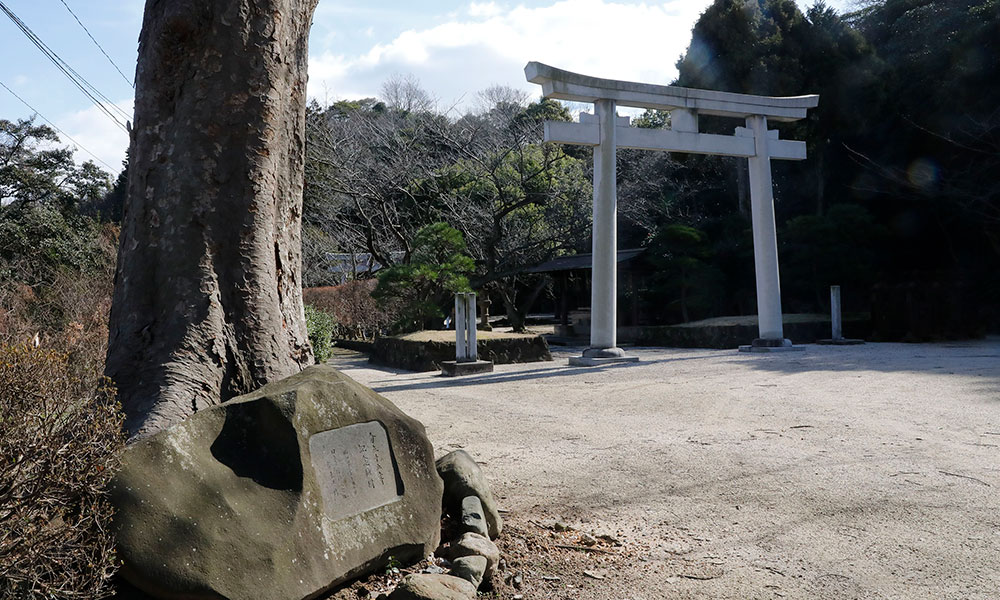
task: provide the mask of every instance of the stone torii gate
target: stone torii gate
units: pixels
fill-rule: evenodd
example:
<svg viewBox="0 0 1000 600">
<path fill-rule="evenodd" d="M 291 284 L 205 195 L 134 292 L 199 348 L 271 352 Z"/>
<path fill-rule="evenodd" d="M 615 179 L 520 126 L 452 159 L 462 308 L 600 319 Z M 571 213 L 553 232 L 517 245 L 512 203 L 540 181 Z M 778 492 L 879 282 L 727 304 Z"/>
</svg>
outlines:
<svg viewBox="0 0 1000 600">
<path fill-rule="evenodd" d="M 593 257 L 592 261 L 591 344 L 581 357 L 569 360 L 572 365 L 589 366 L 609 362 L 638 360 L 625 355 L 616 342 L 617 264 L 616 229 L 617 212 L 616 151 L 618 147 L 743 157 L 748 159 L 759 325 L 759 336 L 748 349 L 766 351 L 792 347 L 783 334 L 773 193 L 770 160 L 805 160 L 806 143 L 779 139 L 777 130 L 767 130 L 767 121 L 795 121 L 806 117 L 807 110 L 818 106 L 819 96 L 770 97 L 603 79 L 573 73 L 536 62 L 529 62 L 524 70 L 528 81 L 543 86 L 543 97 L 595 104 L 595 114 L 581 113 L 579 123 L 545 121 L 544 141 L 594 147 Z M 630 128 L 628 118 L 616 115 L 617 105 L 671 111 L 671 128 L 666 130 Z M 745 119 L 746 127 L 737 127 L 734 136 L 699 133 L 697 117 L 701 114 Z"/>
</svg>

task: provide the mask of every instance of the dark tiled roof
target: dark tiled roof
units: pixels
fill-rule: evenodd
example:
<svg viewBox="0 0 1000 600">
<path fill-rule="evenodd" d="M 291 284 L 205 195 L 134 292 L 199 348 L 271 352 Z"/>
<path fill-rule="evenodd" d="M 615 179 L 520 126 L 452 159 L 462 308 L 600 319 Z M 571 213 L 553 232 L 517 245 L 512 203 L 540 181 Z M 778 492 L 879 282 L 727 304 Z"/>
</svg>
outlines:
<svg viewBox="0 0 1000 600">
<path fill-rule="evenodd" d="M 522 272 L 531 273 L 539 273 L 589 269 L 592 268 L 592 253 L 586 253 L 569 256 L 565 256 L 554 259 L 533 267 L 527 268 Z M 619 250 L 617 253 L 617 263 L 623 263 L 631 261 L 645 252 L 645 248 Z"/>
</svg>

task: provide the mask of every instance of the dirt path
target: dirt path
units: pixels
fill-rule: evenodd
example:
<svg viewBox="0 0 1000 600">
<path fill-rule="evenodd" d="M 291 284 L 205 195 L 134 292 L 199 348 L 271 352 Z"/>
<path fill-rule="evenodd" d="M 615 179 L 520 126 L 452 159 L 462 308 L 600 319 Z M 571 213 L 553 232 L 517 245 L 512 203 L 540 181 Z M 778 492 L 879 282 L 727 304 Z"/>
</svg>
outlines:
<svg viewBox="0 0 1000 600">
<path fill-rule="evenodd" d="M 339 356 L 332 362 L 424 422 L 439 455 L 461 446 L 482 462 L 510 513 L 509 575 L 522 574 L 521 588 L 501 584 L 500 597 L 588 599 L 725 598 L 866 598 L 991 599 L 1000 597 L 1000 339 L 935 345 L 870 344 L 852 347 L 807 346 L 804 352 L 773 355 L 746 355 L 729 351 L 638 349 L 641 364 L 594 369 L 569 368 L 565 359 L 580 349 L 554 349 L 555 362 L 498 366 L 494 374 L 457 379 L 373 369 L 356 356 Z M 581 532 L 612 534 L 623 546 L 600 543 L 598 551 L 573 550 Z M 557 519 L 576 529 L 557 533 L 546 528 Z"/>
</svg>

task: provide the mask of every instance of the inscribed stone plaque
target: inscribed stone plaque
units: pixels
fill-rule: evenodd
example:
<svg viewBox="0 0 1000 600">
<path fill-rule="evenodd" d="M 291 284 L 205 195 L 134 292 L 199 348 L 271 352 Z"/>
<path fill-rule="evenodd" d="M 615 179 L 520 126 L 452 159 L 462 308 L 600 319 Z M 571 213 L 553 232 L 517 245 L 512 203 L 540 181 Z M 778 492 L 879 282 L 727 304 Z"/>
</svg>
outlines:
<svg viewBox="0 0 1000 600">
<path fill-rule="evenodd" d="M 402 495 L 386 431 L 380 422 L 371 421 L 315 434 L 309 438 L 309 446 L 313 465 L 324 502 L 326 516 L 333 520 L 343 519 L 399 500 Z"/>
</svg>

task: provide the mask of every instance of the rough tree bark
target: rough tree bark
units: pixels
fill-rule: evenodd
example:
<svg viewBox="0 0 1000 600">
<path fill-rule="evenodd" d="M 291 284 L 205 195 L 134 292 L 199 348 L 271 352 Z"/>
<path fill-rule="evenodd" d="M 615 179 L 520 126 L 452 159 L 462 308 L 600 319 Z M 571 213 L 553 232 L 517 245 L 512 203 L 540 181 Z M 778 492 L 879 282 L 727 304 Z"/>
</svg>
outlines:
<svg viewBox="0 0 1000 600">
<path fill-rule="evenodd" d="M 119 249 L 106 372 L 117 383 L 130 435 L 146 435 L 183 419 L 199 409 L 256 389 L 265 383 L 297 372 L 313 361 L 305 327 L 301 289 L 301 252 L 300 229 L 303 183 L 305 103 L 308 35 L 316 0 L 147 0 L 140 39 L 127 204 Z"/>
</svg>

